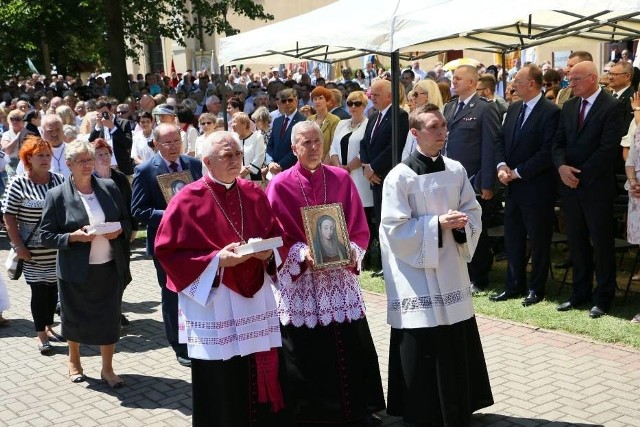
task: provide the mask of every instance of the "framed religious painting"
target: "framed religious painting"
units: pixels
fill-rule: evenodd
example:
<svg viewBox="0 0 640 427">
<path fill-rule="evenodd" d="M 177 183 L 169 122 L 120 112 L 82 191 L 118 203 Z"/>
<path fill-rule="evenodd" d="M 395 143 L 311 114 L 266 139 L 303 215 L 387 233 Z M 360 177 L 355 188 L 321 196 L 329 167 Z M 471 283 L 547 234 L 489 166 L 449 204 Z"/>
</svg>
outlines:
<svg viewBox="0 0 640 427">
<path fill-rule="evenodd" d="M 168 204 L 172 197 L 179 191 L 189 183 L 193 182 L 193 178 L 191 172 L 187 170 L 179 172 L 159 175 L 158 174 L 157 178 L 161 191 L 167 203 Z"/>
<path fill-rule="evenodd" d="M 314 261 L 314 270 L 318 270 L 330 268 L 337 268 L 351 263 L 350 257 L 351 253 L 349 238 L 344 215 L 343 208 L 341 203 L 335 203 L 301 208 L 303 221 L 307 242 L 310 249 L 311 256 Z"/>
</svg>

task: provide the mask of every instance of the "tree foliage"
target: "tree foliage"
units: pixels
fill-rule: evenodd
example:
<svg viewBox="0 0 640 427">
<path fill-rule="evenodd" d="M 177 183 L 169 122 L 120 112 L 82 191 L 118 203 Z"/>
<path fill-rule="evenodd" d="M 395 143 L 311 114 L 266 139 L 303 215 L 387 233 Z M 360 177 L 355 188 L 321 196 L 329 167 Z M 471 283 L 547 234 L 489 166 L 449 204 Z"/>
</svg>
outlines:
<svg viewBox="0 0 640 427">
<path fill-rule="evenodd" d="M 102 68 L 111 69 L 108 51 L 107 35 L 112 33 L 112 23 L 105 20 L 105 3 L 109 0 L 1 0 L 0 5 L 0 40 L 3 47 L 0 51 L 0 75 L 19 73 L 29 74 L 25 59 L 29 56 L 41 73 L 49 70 L 49 58 L 61 73 L 74 73 Z M 227 14 L 232 13 L 252 19 L 267 21 L 273 19 L 272 15 L 265 13 L 264 8 L 250 0 L 128 0 L 121 2 L 125 45 L 124 49 L 127 56 L 136 59 L 136 55 L 159 36 L 172 39 L 184 46 L 186 39 L 192 38 L 198 40 L 201 34 L 210 35 L 214 33 L 230 35 L 238 32 L 226 21 Z"/>
<path fill-rule="evenodd" d="M 29 73 L 26 63 L 26 58 L 31 58 L 40 72 L 47 72 L 51 62 L 58 66 L 59 71 L 67 73 L 82 71 L 99 67 L 103 64 L 106 51 L 104 40 L 104 19 L 95 9 L 95 2 L 73 0 L 43 0 L 36 2 L 25 0 L 5 0 L 0 3 L 0 39 L 4 47 L 0 51 L 0 73 L 4 75 L 18 73 Z"/>
</svg>

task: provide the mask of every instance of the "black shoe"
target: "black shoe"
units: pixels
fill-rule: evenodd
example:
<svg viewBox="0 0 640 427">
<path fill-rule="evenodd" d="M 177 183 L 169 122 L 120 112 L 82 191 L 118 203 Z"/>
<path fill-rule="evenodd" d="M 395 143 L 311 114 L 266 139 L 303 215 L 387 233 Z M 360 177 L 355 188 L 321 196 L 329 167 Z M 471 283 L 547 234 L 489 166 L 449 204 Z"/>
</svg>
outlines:
<svg viewBox="0 0 640 427">
<path fill-rule="evenodd" d="M 55 312 L 55 314 L 60 315 L 61 308 L 60 305 L 59 301 L 56 305 Z"/>
<path fill-rule="evenodd" d="M 54 349 L 53 348 L 49 342 L 48 341 L 38 346 L 38 348 L 39 352 L 43 355 L 48 355 L 52 353 Z"/>
<path fill-rule="evenodd" d="M 363 417 L 360 421 L 358 425 L 365 426 L 377 426 L 382 425 L 383 421 L 378 415 L 374 414 L 370 414 L 368 415 Z"/>
<path fill-rule="evenodd" d="M 130 321 L 123 315 L 125 314 L 121 314 L 120 323 L 120 325 L 124 327 L 124 326 L 128 326 L 130 323 Z"/>
<path fill-rule="evenodd" d="M 375 272 L 370 275 L 373 277 L 383 277 L 384 273 L 384 271 L 382 270 Z"/>
<path fill-rule="evenodd" d="M 493 301 L 499 302 L 506 301 L 510 299 L 513 299 L 518 298 L 522 296 L 522 292 L 512 292 L 504 291 L 504 292 L 490 296 L 489 299 Z"/>
<path fill-rule="evenodd" d="M 572 260 L 571 262 L 570 258 L 559 263 L 554 264 L 553 267 L 553 268 L 558 269 L 567 269 L 571 267 L 572 267 Z"/>
<path fill-rule="evenodd" d="M 541 301 L 545 297 L 541 294 L 537 294 L 534 290 L 530 290 L 527 295 L 522 302 L 522 305 L 525 307 L 536 304 Z"/>
<path fill-rule="evenodd" d="M 562 312 L 571 310 L 576 308 L 576 307 L 571 301 L 567 301 L 565 302 L 560 304 L 556 307 L 557 311 L 561 311 Z"/>
<path fill-rule="evenodd" d="M 596 305 L 592 307 L 589 313 L 589 317 L 592 318 L 598 318 L 606 314 L 605 310 Z"/>
<path fill-rule="evenodd" d="M 191 367 L 191 359 L 187 356 L 179 356 L 178 354 L 177 359 L 178 363 L 182 366 L 187 367 Z"/>
</svg>

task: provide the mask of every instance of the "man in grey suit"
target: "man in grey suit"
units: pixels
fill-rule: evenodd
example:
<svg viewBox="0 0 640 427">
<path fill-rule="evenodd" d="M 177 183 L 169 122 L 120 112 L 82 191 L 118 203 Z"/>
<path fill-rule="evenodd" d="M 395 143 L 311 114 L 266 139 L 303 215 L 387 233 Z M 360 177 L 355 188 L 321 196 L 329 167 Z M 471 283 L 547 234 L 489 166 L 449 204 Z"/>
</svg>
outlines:
<svg viewBox="0 0 640 427">
<path fill-rule="evenodd" d="M 550 262 L 550 247 L 553 228 L 554 206 L 557 183 L 557 174 L 553 167 L 551 156 L 551 144 L 556 131 L 560 108 L 542 95 L 542 71 L 536 65 L 527 65 L 520 69 L 512 81 L 515 92 L 521 100 L 513 103 L 507 111 L 503 128 L 499 131 L 496 146 L 496 158 L 498 179 L 506 186 L 504 222 L 505 245 L 508 267 L 504 291 L 489 298 L 494 301 L 502 301 L 518 297 L 527 289 L 526 272 L 528 257 L 526 249 L 528 238 L 531 243 L 531 256 L 532 266 L 528 292 L 522 304 L 526 307 L 543 300 Z"/>
<path fill-rule="evenodd" d="M 569 74 L 570 87 L 574 96 L 563 104 L 558 127 L 552 146 L 552 157 L 563 184 L 560 188 L 567 227 L 571 260 L 573 264 L 573 285 L 571 298 L 557 307 L 557 311 L 566 311 L 591 302 L 592 295 L 594 304 L 590 311 L 590 318 L 597 318 L 608 312 L 616 290 L 616 269 L 613 227 L 613 205 L 616 192 L 614 161 L 619 143 L 624 131 L 622 123 L 624 105 L 598 86 L 598 73 L 594 62 L 584 61 L 574 65 Z M 597 285 L 592 292 L 594 271 Z"/>
<path fill-rule="evenodd" d="M 482 207 L 482 217 L 483 229 L 473 259 L 468 265 L 473 292 L 484 289 L 488 284 L 488 274 L 493 261 L 487 234 L 487 224 L 494 210 L 492 202 L 496 178 L 494 145 L 500 124 L 500 118 L 495 104 L 476 95 L 476 90 L 479 77 L 475 66 L 461 65 L 455 71 L 453 77 L 453 86 L 458 97 L 445 105 L 444 113 L 449 129 L 444 155 L 462 163 L 478 196 L 478 200 Z"/>
<path fill-rule="evenodd" d="M 202 177 L 202 165 L 200 160 L 181 154 L 182 141 L 179 127 L 172 124 L 161 124 L 153 130 L 153 139 L 157 152 L 154 156 L 136 167 L 133 180 L 132 211 L 134 218 L 148 226 L 146 244 L 147 255 L 153 258 L 162 295 L 162 310 L 167 340 L 175 351 L 178 362 L 184 366 L 191 366 L 186 344 L 180 344 L 178 338 L 178 295 L 166 288 L 166 274 L 154 255 L 154 243 L 157 230 L 167 205 L 157 179 L 159 175 L 185 171 L 189 171 L 194 181 Z"/>
</svg>

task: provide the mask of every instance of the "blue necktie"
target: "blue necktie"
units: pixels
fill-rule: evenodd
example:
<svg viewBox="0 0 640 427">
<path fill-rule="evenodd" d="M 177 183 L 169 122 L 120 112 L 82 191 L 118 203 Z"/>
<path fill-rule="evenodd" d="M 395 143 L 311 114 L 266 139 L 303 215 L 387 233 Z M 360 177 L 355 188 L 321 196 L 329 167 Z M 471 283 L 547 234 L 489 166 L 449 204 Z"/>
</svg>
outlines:
<svg viewBox="0 0 640 427">
<path fill-rule="evenodd" d="M 465 103 L 462 101 L 461 100 L 458 104 L 458 107 L 454 115 L 454 118 L 461 112 L 464 107 Z"/>
</svg>

